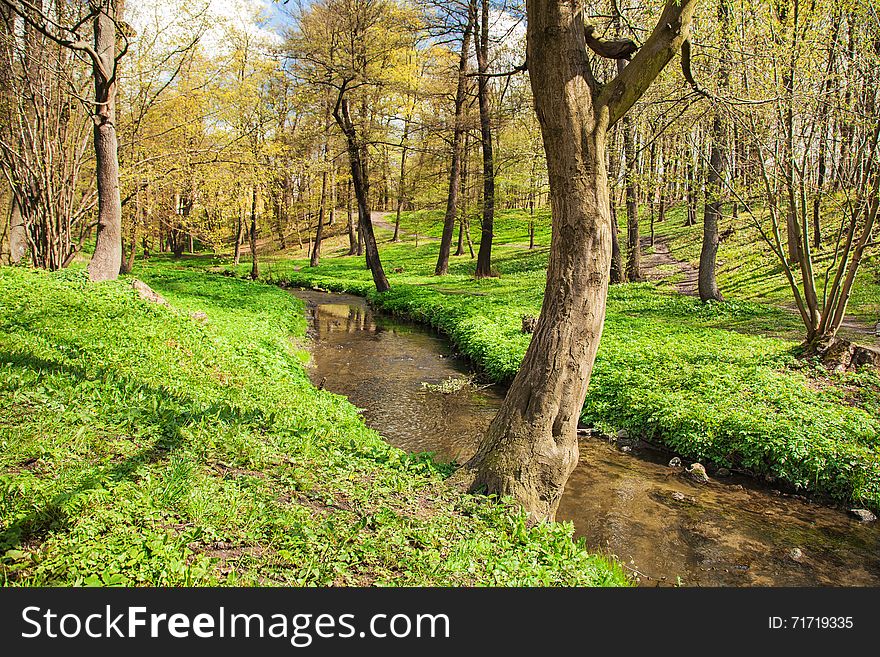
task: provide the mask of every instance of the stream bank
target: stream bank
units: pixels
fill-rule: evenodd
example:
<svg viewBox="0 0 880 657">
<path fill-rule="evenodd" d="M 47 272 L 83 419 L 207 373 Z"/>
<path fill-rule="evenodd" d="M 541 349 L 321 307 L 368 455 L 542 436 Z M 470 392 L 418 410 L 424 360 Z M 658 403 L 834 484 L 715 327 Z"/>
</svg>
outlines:
<svg viewBox="0 0 880 657">
<path fill-rule="evenodd" d="M 840 511 L 763 487 L 750 478 L 734 475 L 700 485 L 667 464 L 668 454 L 638 441 L 622 441 L 617 445 L 590 435 L 581 440 L 581 462 L 569 481 L 557 518 L 571 521 L 589 549 L 614 554 L 646 585 L 670 584 L 742 586 L 747 585 L 880 585 L 880 532 L 875 524 L 862 524 Z M 442 337 L 425 327 L 371 310 L 362 297 L 305 290 L 293 292 L 306 302 L 312 343 L 311 378 L 326 389 L 344 395 L 363 411 L 364 420 L 392 444 L 411 452 L 433 452 L 437 460 L 460 462 L 468 458 L 503 397 L 503 387 L 472 385 L 475 374 Z"/>
</svg>

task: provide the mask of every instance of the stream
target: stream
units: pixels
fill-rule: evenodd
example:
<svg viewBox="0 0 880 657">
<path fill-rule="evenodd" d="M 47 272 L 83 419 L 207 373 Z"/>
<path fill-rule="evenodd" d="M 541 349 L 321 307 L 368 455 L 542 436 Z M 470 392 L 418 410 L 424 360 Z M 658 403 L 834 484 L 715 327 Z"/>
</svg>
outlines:
<svg viewBox="0 0 880 657">
<path fill-rule="evenodd" d="M 589 549 L 614 555 L 646 586 L 682 584 L 692 586 L 880 586 L 880 527 L 878 523 L 862 524 L 842 511 L 778 492 L 747 476 L 732 475 L 699 485 L 666 464 L 673 455 L 637 440 L 620 439 L 613 442 L 588 434 L 580 439 L 580 462 L 568 482 L 556 519 L 573 523 L 577 536 L 584 538 Z M 465 384 L 452 392 L 435 387 L 451 380 L 473 379 L 474 373 L 465 361 L 456 357 L 448 342 L 430 329 L 371 310 L 361 297 L 300 290 L 292 293 L 306 302 L 311 340 L 310 378 L 328 390 L 345 396 L 363 411 L 364 420 L 394 446 L 412 452 L 432 452 L 438 460 L 464 462 L 472 453 L 504 397 L 503 387 Z"/>
</svg>

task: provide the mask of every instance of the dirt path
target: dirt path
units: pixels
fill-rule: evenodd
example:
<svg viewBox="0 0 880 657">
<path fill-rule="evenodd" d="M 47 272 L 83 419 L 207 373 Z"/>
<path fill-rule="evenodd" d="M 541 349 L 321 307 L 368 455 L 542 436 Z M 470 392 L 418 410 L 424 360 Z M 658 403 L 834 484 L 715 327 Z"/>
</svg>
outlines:
<svg viewBox="0 0 880 657">
<path fill-rule="evenodd" d="M 650 238 L 643 235 L 640 239 L 642 254 L 641 260 L 643 276 L 650 280 L 658 280 L 666 278 L 674 274 L 680 274 L 684 277 L 674 285 L 680 294 L 694 296 L 698 295 L 698 269 L 692 266 L 689 262 L 678 260 L 671 255 L 665 237 L 655 236 L 653 252 L 649 253 L 650 243 Z"/>
<path fill-rule="evenodd" d="M 390 212 L 374 212 L 371 212 L 371 220 L 374 226 L 388 230 L 393 234 L 394 228 L 394 221 L 389 221 L 389 218 L 394 219 L 394 213 Z M 440 242 L 439 238 L 407 231 L 402 228 L 399 232 L 399 237 L 411 237 L 419 241 L 427 241 Z"/>
</svg>

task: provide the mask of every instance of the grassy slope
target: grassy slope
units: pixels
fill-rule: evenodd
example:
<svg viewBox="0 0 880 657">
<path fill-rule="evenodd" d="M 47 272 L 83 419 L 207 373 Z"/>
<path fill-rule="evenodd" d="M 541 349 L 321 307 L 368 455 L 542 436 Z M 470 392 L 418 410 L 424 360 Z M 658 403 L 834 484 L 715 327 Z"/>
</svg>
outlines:
<svg viewBox="0 0 880 657">
<path fill-rule="evenodd" d="M 508 507 L 488 499 L 460 495 L 443 484 L 443 474 L 429 460 L 391 448 L 363 424 L 355 408 L 343 398 L 315 389 L 306 378 L 301 347 L 305 326 L 300 303 L 278 288 L 163 265 L 136 272 L 170 300 L 173 310 L 138 300 L 126 281 L 90 286 L 78 270 L 52 274 L 9 268 L 0 269 L 0 535 L 0 584 L 139 584 L 164 585 L 251 584 L 533 585 L 626 583 L 620 569 L 570 541 L 571 526 L 546 524 L 530 527 Z M 196 309 L 209 314 L 205 324 L 189 317 Z"/>
<path fill-rule="evenodd" d="M 800 488 L 880 508 L 880 422 L 876 376 L 867 374 L 829 377 L 794 358 L 798 322 L 788 312 L 745 301 L 704 305 L 697 300 L 670 293 L 669 285 L 648 283 L 617 286 L 610 291 L 605 331 L 584 413 L 585 420 L 606 428 L 621 428 L 659 442 L 688 457 L 709 459 L 717 464 L 777 477 Z M 495 380 L 508 381 L 515 373 L 530 339 L 519 332 L 522 314 L 538 314 L 543 293 L 548 237 L 545 217 L 542 221 L 535 252 L 521 248 L 527 241 L 523 215 L 503 213 L 496 231 L 495 263 L 501 278 L 477 281 L 472 278 L 473 264 L 468 258 L 455 258 L 449 276 L 441 279 L 431 276 L 437 247 L 436 241 L 382 246 L 383 259 L 393 290 L 377 296 L 360 259 L 325 257 L 320 268 L 310 269 L 304 260 L 279 258 L 263 268 L 270 280 L 362 293 L 382 308 L 421 320 L 446 332 L 458 346 Z M 407 215 L 404 227 L 436 235 L 440 224 L 435 213 Z"/>
<path fill-rule="evenodd" d="M 725 297 L 764 302 L 794 308 L 793 296 L 779 261 L 763 241 L 746 214 L 735 221 L 725 218 L 725 227 L 735 228 L 734 233 L 720 245 L 718 254 L 717 273 L 719 286 Z M 880 253 L 869 248 L 863 261 L 847 309 L 848 315 L 864 322 L 872 327 L 880 320 Z M 699 221 L 695 226 L 686 227 L 683 207 L 677 207 L 670 212 L 668 221 L 655 224 L 655 233 L 667 239 L 670 251 L 678 260 L 686 260 L 698 267 L 701 247 L 702 227 Z M 826 240 L 823 250 L 813 251 L 814 267 L 820 292 L 826 271 L 831 263 L 832 255 L 830 246 Z M 832 217 L 827 217 L 823 224 L 824 236 L 829 237 L 834 235 L 837 227 L 833 225 Z"/>
</svg>

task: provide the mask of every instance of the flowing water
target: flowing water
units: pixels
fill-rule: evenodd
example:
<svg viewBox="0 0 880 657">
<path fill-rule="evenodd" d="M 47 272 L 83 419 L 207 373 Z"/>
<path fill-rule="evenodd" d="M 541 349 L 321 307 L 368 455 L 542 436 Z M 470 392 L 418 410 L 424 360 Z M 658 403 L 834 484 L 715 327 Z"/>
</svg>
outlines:
<svg viewBox="0 0 880 657">
<path fill-rule="evenodd" d="M 672 455 L 638 441 L 618 440 L 614 444 L 600 437 L 582 436 L 580 463 L 570 478 L 556 518 L 571 521 L 590 549 L 616 555 L 647 586 L 682 583 L 702 586 L 789 585 L 880 585 L 880 528 L 877 523 L 861 524 L 845 513 L 764 487 L 750 478 L 733 475 L 698 485 L 667 463 Z M 315 383 L 344 396 L 364 411 L 365 421 L 394 445 L 411 452 L 433 452 L 439 460 L 467 460 L 503 398 L 503 388 L 470 384 L 457 389 L 448 382 L 473 378 L 467 363 L 455 356 L 447 342 L 429 329 L 372 311 L 360 297 L 299 290 L 295 294 L 306 302 L 312 339 L 310 375 Z"/>
</svg>

